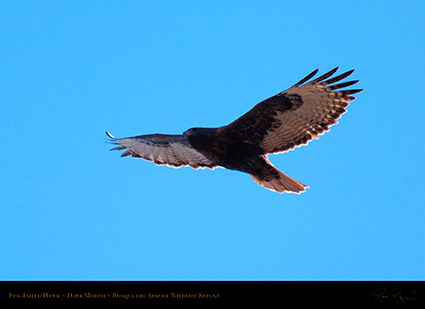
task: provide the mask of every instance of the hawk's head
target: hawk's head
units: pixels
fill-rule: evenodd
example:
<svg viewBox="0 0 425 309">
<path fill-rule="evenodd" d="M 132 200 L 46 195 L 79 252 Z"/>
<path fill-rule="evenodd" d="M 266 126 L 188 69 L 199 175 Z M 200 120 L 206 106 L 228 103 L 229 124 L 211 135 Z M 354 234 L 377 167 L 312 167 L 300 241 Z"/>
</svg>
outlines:
<svg viewBox="0 0 425 309">
<path fill-rule="evenodd" d="M 190 143 L 194 148 L 198 150 L 203 149 L 207 147 L 210 147 L 212 142 L 213 141 L 217 131 L 217 129 L 213 128 L 206 128 L 194 127 L 196 128 L 191 128 L 187 130 L 183 133 L 188 139 Z"/>
<path fill-rule="evenodd" d="M 191 128 L 187 130 L 183 133 L 184 136 L 185 134 L 188 138 L 194 135 L 203 136 L 212 135 L 210 134 L 214 132 L 217 130 L 210 128 L 194 127 L 196 128 Z"/>
</svg>

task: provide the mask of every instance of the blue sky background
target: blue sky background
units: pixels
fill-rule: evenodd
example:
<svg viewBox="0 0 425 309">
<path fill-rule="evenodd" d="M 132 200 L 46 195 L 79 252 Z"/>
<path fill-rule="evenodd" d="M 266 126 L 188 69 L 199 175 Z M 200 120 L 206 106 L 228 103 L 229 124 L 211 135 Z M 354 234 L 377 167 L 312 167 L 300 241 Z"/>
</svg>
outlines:
<svg viewBox="0 0 425 309">
<path fill-rule="evenodd" d="M 0 280 L 420 280 L 425 279 L 424 165 L 425 1 L 7 1 L 0 3 L 0 134 L 0 180 Z M 270 156 L 272 163 L 292 177 L 311 186 L 303 195 L 278 194 L 258 186 L 247 174 L 219 169 L 213 171 L 159 167 L 147 161 L 119 157 L 105 142 L 106 130 L 119 137 L 153 133 L 180 133 L 193 126 L 221 126 L 229 123 L 263 100 L 289 87 L 316 68 L 323 73 L 339 65 L 341 72 L 355 68 L 353 79 L 360 79 L 358 86 L 365 89 L 351 105 L 339 124 L 318 140 L 289 153 Z"/>
</svg>

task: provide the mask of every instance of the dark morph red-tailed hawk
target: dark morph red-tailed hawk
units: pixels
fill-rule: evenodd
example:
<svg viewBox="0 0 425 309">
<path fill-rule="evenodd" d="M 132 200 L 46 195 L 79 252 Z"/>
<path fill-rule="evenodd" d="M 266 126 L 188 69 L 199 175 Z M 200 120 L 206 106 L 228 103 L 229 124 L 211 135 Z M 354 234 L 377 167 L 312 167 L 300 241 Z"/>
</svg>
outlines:
<svg viewBox="0 0 425 309">
<path fill-rule="evenodd" d="M 245 114 L 227 126 L 216 128 L 192 128 L 179 135 L 157 134 L 146 135 L 124 138 L 116 138 L 106 131 L 112 143 L 119 146 L 110 150 L 126 150 L 121 157 L 131 156 L 152 161 L 159 165 L 168 165 L 173 167 L 190 166 L 194 168 L 211 168 L 222 167 L 247 173 L 260 185 L 273 191 L 299 193 L 304 192 L 307 186 L 297 181 L 275 168 L 267 158 L 268 154 L 284 152 L 291 150 L 298 146 L 305 145 L 311 140 L 328 131 L 331 125 L 337 124 L 337 120 L 345 112 L 349 102 L 356 98 L 350 95 L 361 91 L 361 89 L 343 90 L 340 89 L 355 84 L 358 80 L 335 84 L 353 73 L 354 69 L 332 78 L 330 78 L 339 68 L 335 68 L 327 73 L 307 83 L 319 70 L 314 71 L 290 88 L 261 102 Z"/>
</svg>

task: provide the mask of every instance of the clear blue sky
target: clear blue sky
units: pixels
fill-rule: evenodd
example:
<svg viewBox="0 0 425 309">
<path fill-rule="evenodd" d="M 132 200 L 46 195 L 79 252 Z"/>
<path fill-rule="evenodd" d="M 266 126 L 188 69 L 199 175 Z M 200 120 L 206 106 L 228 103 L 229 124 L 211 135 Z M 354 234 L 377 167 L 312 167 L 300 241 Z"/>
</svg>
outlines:
<svg viewBox="0 0 425 309">
<path fill-rule="evenodd" d="M 425 216 L 424 169 L 425 1 L 19 1 L 2 1 L 0 5 L 0 99 L 1 103 L 0 218 L 0 280 L 410 280 L 425 279 Z M 105 143 L 106 130 L 119 137 L 153 133 L 180 133 L 193 126 L 219 126 L 227 124 L 247 111 L 260 101 L 289 87 L 316 68 L 322 73 L 337 66 L 344 70 L 357 69 L 352 78 L 360 80 L 358 86 L 365 89 L 336 126 L 318 140 L 289 153 L 270 156 L 270 161 L 286 173 L 311 187 L 302 195 L 278 194 L 258 186 L 247 174 L 221 169 L 213 171 L 159 167 L 150 162 L 128 158 L 123 159 Z"/>
</svg>

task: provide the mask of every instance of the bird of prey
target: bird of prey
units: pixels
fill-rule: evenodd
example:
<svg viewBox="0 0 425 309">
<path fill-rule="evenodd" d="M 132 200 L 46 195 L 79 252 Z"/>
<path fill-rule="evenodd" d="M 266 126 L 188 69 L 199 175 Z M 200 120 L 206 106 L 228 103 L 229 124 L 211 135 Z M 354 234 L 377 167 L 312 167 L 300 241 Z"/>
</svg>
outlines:
<svg viewBox="0 0 425 309">
<path fill-rule="evenodd" d="M 122 157 L 130 156 L 151 161 L 159 165 L 166 165 L 174 167 L 189 166 L 196 169 L 222 167 L 247 173 L 260 185 L 272 191 L 298 193 L 304 192 L 307 186 L 283 173 L 272 165 L 267 156 L 269 154 L 286 152 L 307 143 L 330 129 L 347 109 L 348 103 L 356 99 L 352 94 L 362 91 L 362 89 L 341 90 L 354 84 L 359 80 L 337 83 L 352 74 L 354 70 L 333 77 L 338 67 L 321 76 L 310 81 L 317 73 L 317 69 L 288 89 L 259 103 L 246 113 L 228 125 L 216 128 L 191 128 L 179 135 L 161 134 L 153 134 L 122 138 L 116 138 L 107 131 L 112 143 L 118 146 L 110 150 L 124 150 Z"/>
</svg>

